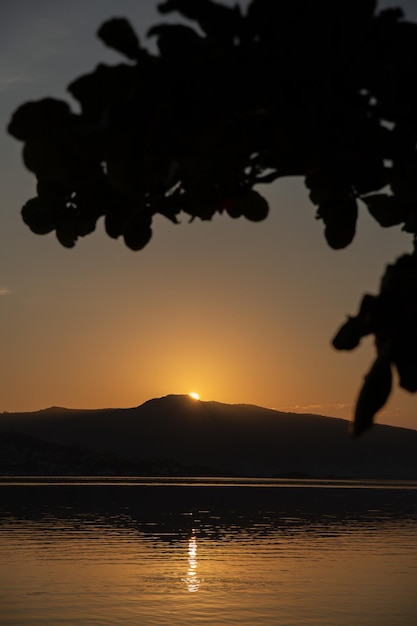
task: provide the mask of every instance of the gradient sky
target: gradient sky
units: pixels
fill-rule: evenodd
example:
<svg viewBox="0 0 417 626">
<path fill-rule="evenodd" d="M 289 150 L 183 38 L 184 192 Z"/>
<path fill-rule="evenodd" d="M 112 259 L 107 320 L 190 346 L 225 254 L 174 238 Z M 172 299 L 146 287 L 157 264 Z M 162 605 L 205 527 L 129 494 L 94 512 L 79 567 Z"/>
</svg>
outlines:
<svg viewBox="0 0 417 626">
<path fill-rule="evenodd" d="M 383 230 L 361 209 L 357 238 L 347 250 L 333 252 L 324 241 L 323 224 L 315 220 L 315 212 L 301 179 L 283 179 L 263 189 L 272 209 L 266 222 L 256 224 L 219 215 L 210 223 L 184 220 L 177 227 L 162 217 L 154 221 L 154 237 L 143 251 L 133 252 L 105 235 L 101 220 L 95 233 L 79 241 L 73 250 L 64 249 L 52 235 L 34 236 L 20 219 L 20 207 L 35 194 L 35 177 L 22 167 L 21 144 L 4 133 L 12 112 L 23 102 L 49 96 L 70 99 L 64 90 L 73 79 L 92 70 L 98 62 L 118 63 L 124 59 L 104 47 L 94 35 L 102 21 L 114 16 L 128 16 L 143 41 L 147 29 L 159 20 L 154 0 L 2 0 L 0 30 L 0 175 L 0 411 L 31 411 L 54 405 L 77 408 L 130 407 L 169 393 L 199 392 L 201 399 L 232 403 L 250 403 L 272 408 L 350 418 L 358 389 L 374 354 L 371 338 L 353 353 L 338 353 L 329 345 L 333 335 L 348 314 L 355 314 L 363 292 L 376 293 L 385 265 L 412 248 L 410 237 L 398 228 Z M 396 389 L 387 407 L 377 416 L 377 422 L 417 428 L 417 396 Z M 381 2 L 381 6 L 403 6 L 409 18 L 417 21 L 417 5 L 411 2 Z"/>
</svg>

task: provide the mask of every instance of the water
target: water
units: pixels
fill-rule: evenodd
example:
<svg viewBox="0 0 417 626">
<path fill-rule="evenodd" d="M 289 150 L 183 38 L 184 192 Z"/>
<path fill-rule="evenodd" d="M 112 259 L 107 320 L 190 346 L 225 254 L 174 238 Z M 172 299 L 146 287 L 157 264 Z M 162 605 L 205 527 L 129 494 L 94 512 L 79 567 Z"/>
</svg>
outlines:
<svg viewBox="0 0 417 626">
<path fill-rule="evenodd" d="M 371 483 L 312 481 L 211 481 L 78 479 L 73 482 L 23 479 L 17 481 L 4 479 L 0 487 L 0 626 L 103 626 L 121 624 L 128 626 L 200 625 L 287 626 L 417 626 L 417 483 Z"/>
</svg>

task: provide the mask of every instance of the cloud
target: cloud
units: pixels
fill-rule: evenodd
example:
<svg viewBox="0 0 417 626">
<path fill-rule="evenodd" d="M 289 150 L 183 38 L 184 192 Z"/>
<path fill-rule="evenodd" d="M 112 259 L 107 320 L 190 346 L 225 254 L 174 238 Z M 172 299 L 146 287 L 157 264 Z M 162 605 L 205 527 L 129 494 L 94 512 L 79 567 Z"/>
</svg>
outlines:
<svg viewBox="0 0 417 626">
<path fill-rule="evenodd" d="M 401 410 L 397 407 L 391 407 L 393 408 L 382 409 L 376 416 L 376 420 L 378 420 L 378 418 L 394 420 L 401 418 Z"/>
<path fill-rule="evenodd" d="M 322 404 L 295 405 L 280 407 L 270 407 L 274 410 L 291 413 L 308 414 L 315 414 L 333 417 L 339 417 L 345 419 L 351 419 L 353 418 L 355 403 L 324 403 Z M 397 407 L 387 407 L 378 412 L 375 419 L 375 423 L 390 420 L 398 420 L 401 416 L 401 410 Z"/>
<path fill-rule="evenodd" d="M 338 413 L 342 413 L 346 414 L 347 411 L 351 411 L 353 404 L 351 403 L 328 403 L 326 404 L 294 405 L 282 407 L 273 407 L 274 410 L 297 413 L 313 413 L 317 414 Z"/>
<path fill-rule="evenodd" d="M 0 287 L 0 296 L 3 296 L 8 295 L 12 292 L 6 287 Z"/>
<path fill-rule="evenodd" d="M 24 83 L 33 82 L 33 79 L 27 76 L 20 74 L 11 72 L 1 71 L 0 69 L 0 92 L 7 91 L 19 86 Z"/>
</svg>

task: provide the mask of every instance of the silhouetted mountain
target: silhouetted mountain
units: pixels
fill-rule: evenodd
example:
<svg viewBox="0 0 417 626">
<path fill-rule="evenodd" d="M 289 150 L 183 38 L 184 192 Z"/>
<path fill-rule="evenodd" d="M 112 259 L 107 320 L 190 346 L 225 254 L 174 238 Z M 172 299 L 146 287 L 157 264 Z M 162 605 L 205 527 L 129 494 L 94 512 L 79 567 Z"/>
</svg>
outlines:
<svg viewBox="0 0 417 626">
<path fill-rule="evenodd" d="M 114 455 L 121 460 L 181 468 L 185 474 L 198 472 L 198 468 L 212 468 L 214 473 L 254 476 L 276 476 L 299 475 L 374 478 L 417 478 L 417 430 L 378 425 L 358 440 L 352 440 L 348 433 L 349 421 L 316 415 L 285 413 L 250 405 L 197 401 L 185 395 L 170 395 L 165 397 L 148 401 L 139 407 L 127 409 L 77 410 L 56 408 L 30 413 L 4 413 L 0 415 L 0 430 L 30 435 L 54 444 L 78 446 L 98 454 Z"/>
<path fill-rule="evenodd" d="M 110 452 L 91 451 L 81 447 L 75 443 L 68 445 L 52 443 L 30 435 L 8 431 L 0 431 L 0 475 L 7 476 L 152 476 L 213 476 L 216 472 L 211 468 L 207 468 L 200 466 L 190 466 L 186 467 L 172 461 L 155 459 L 148 460 L 121 458 Z"/>
</svg>

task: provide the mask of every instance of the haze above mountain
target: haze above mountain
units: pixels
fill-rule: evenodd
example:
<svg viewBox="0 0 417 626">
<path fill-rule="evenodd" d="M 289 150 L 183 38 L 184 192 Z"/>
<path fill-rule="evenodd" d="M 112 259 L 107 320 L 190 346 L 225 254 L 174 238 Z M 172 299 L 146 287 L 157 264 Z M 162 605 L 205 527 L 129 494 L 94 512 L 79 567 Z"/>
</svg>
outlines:
<svg viewBox="0 0 417 626">
<path fill-rule="evenodd" d="M 417 478 L 417 431 L 389 426 L 376 425 L 359 439 L 353 441 L 349 435 L 349 421 L 310 414 L 286 413 L 250 405 L 238 404 L 233 405 L 197 400 L 185 395 L 169 395 L 161 398 L 149 400 L 140 406 L 128 409 L 75 410 L 56 407 L 30 413 L 4 413 L 0 415 L 0 431 L 10 431 L 38 438 L 55 444 L 76 445 L 95 452 L 114 454 L 121 458 L 145 461 L 174 463 L 183 467 L 196 466 L 211 468 L 217 473 L 262 477 L 286 475 L 297 473 L 320 477 L 327 476 L 361 478 Z"/>
</svg>

